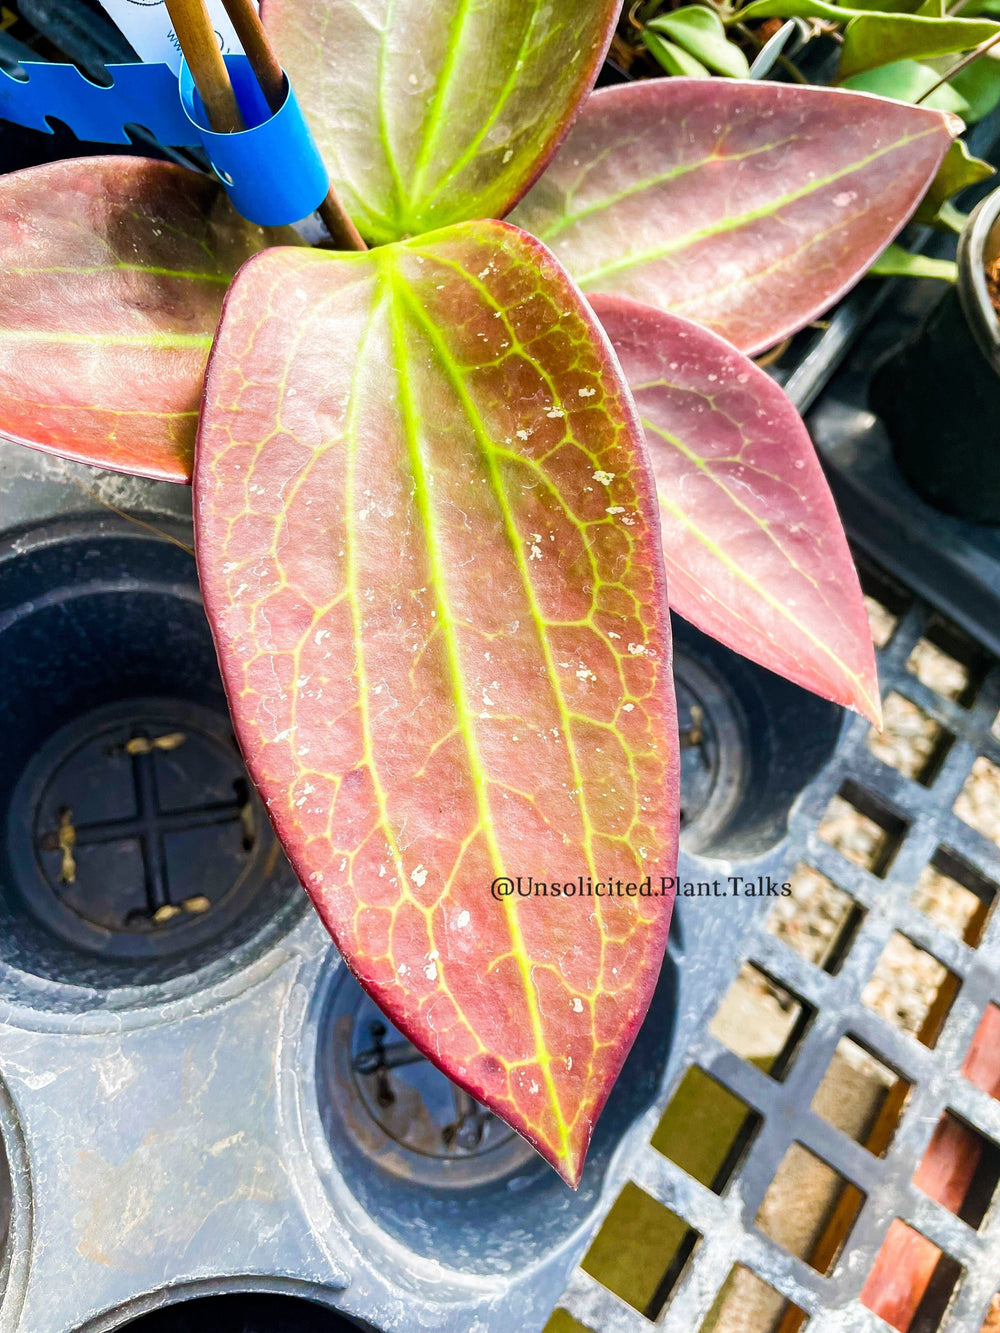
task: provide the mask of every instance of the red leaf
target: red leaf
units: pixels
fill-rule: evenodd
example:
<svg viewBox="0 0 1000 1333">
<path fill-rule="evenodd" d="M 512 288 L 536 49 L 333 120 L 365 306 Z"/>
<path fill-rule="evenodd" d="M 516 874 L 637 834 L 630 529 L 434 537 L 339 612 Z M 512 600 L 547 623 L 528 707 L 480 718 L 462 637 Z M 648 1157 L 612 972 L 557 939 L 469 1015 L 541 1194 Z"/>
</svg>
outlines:
<svg viewBox="0 0 1000 1333">
<path fill-rule="evenodd" d="M 540 174 L 594 83 L 614 31 L 621 0 L 433 0 L 278 0 L 263 0 L 262 14 L 307 113 L 341 199 L 364 236 L 377 245 L 463 220 L 505 214 Z"/>
<path fill-rule="evenodd" d="M 857 281 L 915 210 L 961 124 L 953 116 L 860 93 L 771 83 L 669 78 L 604 89 L 594 94 L 544 175 L 511 218 L 544 241 L 586 291 L 624 295 L 697 320 L 749 353 L 776 343 L 823 312 Z"/>
<path fill-rule="evenodd" d="M 101 467 L 177 482 L 190 481 L 193 445 L 206 361 L 227 287 L 243 260 L 268 245 L 298 242 L 291 229 L 263 230 L 238 217 L 218 183 L 174 165 L 137 158 L 113 156 L 60 161 L 0 178 L 0 263 L 4 279 L 0 295 L 0 433 L 10 440 Z"/>
<path fill-rule="evenodd" d="M 250 262 L 233 284 L 211 361 L 197 452 L 195 490 L 198 561 L 240 743 L 287 852 L 353 971 L 390 1018 L 450 1077 L 525 1135 L 571 1184 L 577 1181 L 593 1125 L 646 1010 L 662 958 L 670 912 L 669 897 L 491 897 L 496 877 L 601 881 L 670 873 L 675 853 L 677 778 L 669 640 L 656 507 L 640 429 L 614 357 L 584 300 L 535 240 L 500 222 L 477 222 L 357 256 L 274 250 Z"/>
<path fill-rule="evenodd" d="M 725 341 L 688 321 L 620 297 L 595 297 L 592 303 L 618 354 L 646 432 L 659 498 L 671 606 L 688 620 L 742 654 L 826 698 L 850 706 L 880 725 L 881 714 L 873 647 L 861 591 L 834 502 L 803 422 L 785 394 L 767 375 Z"/>
</svg>

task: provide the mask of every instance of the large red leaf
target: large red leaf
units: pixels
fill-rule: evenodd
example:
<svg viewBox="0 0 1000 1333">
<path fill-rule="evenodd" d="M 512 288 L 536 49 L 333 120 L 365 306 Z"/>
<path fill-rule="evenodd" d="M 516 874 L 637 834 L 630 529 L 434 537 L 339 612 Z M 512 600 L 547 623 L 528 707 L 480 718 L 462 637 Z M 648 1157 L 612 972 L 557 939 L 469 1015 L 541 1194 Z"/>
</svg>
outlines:
<svg viewBox="0 0 1000 1333">
<path fill-rule="evenodd" d="M 594 82 L 613 32 L 621 0 L 434 0 L 283 0 L 263 0 L 262 15 L 305 108 L 339 194 L 359 229 L 372 242 L 383 243 L 466 219 L 503 215 L 538 176 Z"/>
<path fill-rule="evenodd" d="M 476 222 L 357 256 L 274 250 L 248 263 L 231 290 L 210 364 L 196 459 L 196 539 L 204 591 L 242 749 L 293 864 L 357 977 L 394 1021 L 449 1076 L 522 1132 L 572 1184 L 577 1180 L 592 1128 L 647 1007 L 665 946 L 669 896 L 492 897 L 494 879 L 632 881 L 669 872 L 674 859 L 677 780 L 668 624 L 655 497 L 639 425 L 617 364 L 589 308 L 551 256 L 531 238 L 501 222 Z"/>
<path fill-rule="evenodd" d="M 117 156 L 56 162 L 2 177 L 0 188 L 0 435 L 77 461 L 180 483 L 190 480 L 196 422 L 206 362 L 227 286 L 243 260 L 268 245 L 297 243 L 291 229 L 264 230 L 238 216 L 218 183 L 172 164 Z"/>
<path fill-rule="evenodd" d="M 894 237 L 917 206 L 961 124 L 953 116 L 860 93 L 771 83 L 669 78 L 600 90 L 593 95 L 554 160 L 511 218 L 551 247 L 586 292 L 619 294 L 684 315 L 720 333 L 745 352 L 759 351 L 807 324 L 849 288 Z"/>
<path fill-rule="evenodd" d="M 829 699 L 853 707 L 880 726 L 880 703 L 872 642 L 862 596 L 837 511 L 804 424 L 786 395 L 766 374 L 721 338 L 686 320 L 621 297 L 595 297 L 592 303 L 618 354 L 644 425 L 659 496 L 671 607 L 694 624 L 746 656 Z"/>
</svg>

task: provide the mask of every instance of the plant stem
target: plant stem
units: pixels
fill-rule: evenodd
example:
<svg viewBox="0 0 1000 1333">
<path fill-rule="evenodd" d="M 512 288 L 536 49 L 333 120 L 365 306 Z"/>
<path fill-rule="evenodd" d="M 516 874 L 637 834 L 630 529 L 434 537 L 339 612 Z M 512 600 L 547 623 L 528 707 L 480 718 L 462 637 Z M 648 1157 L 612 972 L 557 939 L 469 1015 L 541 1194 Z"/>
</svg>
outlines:
<svg viewBox="0 0 1000 1333">
<path fill-rule="evenodd" d="M 168 13 L 205 110 L 211 129 L 218 133 L 234 133 L 245 129 L 243 120 L 204 0 L 165 0 Z"/>
<path fill-rule="evenodd" d="M 250 0 L 224 0 L 225 8 L 272 113 L 277 113 L 285 101 L 287 80 L 256 10 Z M 344 250 L 364 251 L 367 247 L 331 186 L 318 211 L 336 248 Z"/>
<path fill-rule="evenodd" d="M 1000 43 L 1000 32 L 962 58 L 917 99 L 917 104 L 924 102 L 927 98 L 950 80 L 953 76 L 972 63 L 983 54 Z"/>
</svg>

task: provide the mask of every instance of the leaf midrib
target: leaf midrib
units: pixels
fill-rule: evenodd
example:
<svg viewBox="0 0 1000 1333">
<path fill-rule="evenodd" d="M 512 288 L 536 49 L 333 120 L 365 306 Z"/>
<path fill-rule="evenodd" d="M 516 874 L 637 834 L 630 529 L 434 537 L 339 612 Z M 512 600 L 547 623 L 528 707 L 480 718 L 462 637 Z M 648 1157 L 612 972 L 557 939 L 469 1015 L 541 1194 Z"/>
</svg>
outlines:
<svg viewBox="0 0 1000 1333">
<path fill-rule="evenodd" d="M 488 433 L 436 326 L 430 321 L 403 278 L 390 268 L 393 295 L 399 299 L 393 305 L 393 341 L 405 362 L 405 340 L 399 308 L 404 307 L 432 349 L 440 367 L 462 407 L 481 448 L 520 573 L 559 712 L 576 787 L 581 789 L 583 784 L 565 706 L 536 601 L 504 498 Z M 461 689 L 461 658 L 450 609 L 444 593 L 441 554 L 437 546 L 429 496 L 418 441 L 418 422 L 407 379 L 402 370 L 399 376 L 402 404 L 414 477 L 415 499 L 424 523 L 429 554 L 434 573 L 431 581 L 455 689 L 455 707 L 470 763 L 479 816 L 497 875 L 507 873 L 494 832 L 490 800 L 472 718 Z M 562 1157 L 567 1154 L 569 1129 L 563 1113 L 551 1071 L 552 1056 L 546 1044 L 537 997 L 531 976 L 531 964 L 513 903 L 503 900 L 513 946 L 512 952 L 520 971 L 535 1043 L 536 1058 L 544 1078 L 558 1128 Z M 590 824 L 581 792 L 582 816 L 589 865 L 593 860 Z"/>
<path fill-rule="evenodd" d="M 785 146 L 794 141 L 793 135 L 790 139 L 779 140 L 749 149 L 744 153 L 727 155 L 723 154 L 705 156 L 694 162 L 677 164 L 662 172 L 643 179 L 574 212 L 567 212 L 554 220 L 553 225 L 534 231 L 536 237 L 548 244 L 569 227 L 589 217 L 612 208 L 634 196 L 715 164 L 725 164 L 740 163 L 762 153 L 766 153 Z M 579 190 L 582 182 L 578 182 L 574 190 Z"/>
<path fill-rule="evenodd" d="M 208 351 L 213 340 L 212 335 L 181 334 L 177 333 L 143 334 L 104 334 L 22 329 L 0 328 L 0 342 L 22 342 L 32 344 L 107 346 L 133 346 L 164 350 L 172 348 L 196 348 Z"/>
<path fill-rule="evenodd" d="M 778 213 L 783 209 L 848 176 L 878 161 L 887 154 L 896 151 L 939 131 L 939 127 L 932 126 L 918 134 L 906 135 L 890 144 L 827 175 L 808 182 L 798 189 L 747 212 L 722 219 L 649 250 L 634 252 L 576 277 L 580 286 L 587 287 L 607 277 L 665 257 L 693 246 L 702 240 L 726 234 L 754 222 Z"/>
<path fill-rule="evenodd" d="M 824 642 L 797 619 L 782 602 L 749 577 L 745 570 L 712 538 L 699 527 L 681 507 L 672 501 L 658 487 L 657 494 L 660 505 L 675 519 L 688 529 L 697 540 L 708 549 L 719 562 L 763 600 L 824 655 L 834 663 L 840 673 L 857 687 L 860 696 L 878 716 L 881 706 L 873 700 L 859 674 L 850 670 L 838 655 L 833 652 Z"/>
</svg>

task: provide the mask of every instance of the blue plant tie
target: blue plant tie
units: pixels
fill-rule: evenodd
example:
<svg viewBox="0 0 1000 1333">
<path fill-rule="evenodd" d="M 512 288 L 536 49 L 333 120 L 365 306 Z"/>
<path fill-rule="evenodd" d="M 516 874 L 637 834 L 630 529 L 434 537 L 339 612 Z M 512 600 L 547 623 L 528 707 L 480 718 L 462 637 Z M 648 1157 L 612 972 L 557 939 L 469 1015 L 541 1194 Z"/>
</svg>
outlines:
<svg viewBox="0 0 1000 1333">
<path fill-rule="evenodd" d="M 329 177 L 286 75 L 286 98 L 277 113 L 271 113 L 247 58 L 242 53 L 224 56 L 237 101 L 247 126 L 245 131 L 229 134 L 212 132 L 186 62 L 182 63 L 180 75 L 180 97 L 185 114 L 198 135 L 216 173 L 227 190 L 234 207 L 249 220 L 268 227 L 297 222 L 317 210 L 329 190 Z"/>
<path fill-rule="evenodd" d="M 211 129 L 186 64 L 182 64 L 180 79 L 164 64 L 133 63 L 106 67 L 113 83 L 107 87 L 92 83 L 72 65 L 43 62 L 21 62 L 20 77 L 0 68 L 0 117 L 35 130 L 53 133 L 48 117 L 61 121 L 82 141 L 122 144 L 131 142 L 126 126 L 141 127 L 166 147 L 202 147 L 237 211 L 257 225 L 276 226 L 297 222 L 315 211 L 326 195 L 330 180 L 287 77 L 287 96 L 277 113 L 271 113 L 245 55 L 227 55 L 225 59 L 247 129 L 237 134 L 216 134 Z"/>
</svg>

